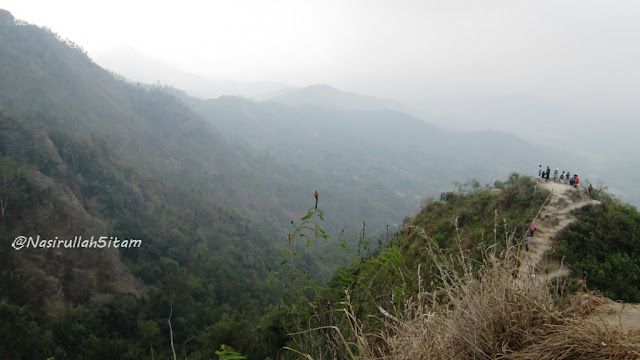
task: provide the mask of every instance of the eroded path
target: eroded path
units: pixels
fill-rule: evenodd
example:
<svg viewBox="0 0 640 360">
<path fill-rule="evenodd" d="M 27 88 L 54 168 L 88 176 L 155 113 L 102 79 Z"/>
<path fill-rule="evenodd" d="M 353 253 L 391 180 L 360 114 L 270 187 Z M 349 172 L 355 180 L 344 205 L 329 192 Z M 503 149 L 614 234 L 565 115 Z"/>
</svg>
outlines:
<svg viewBox="0 0 640 360">
<path fill-rule="evenodd" d="M 591 199 L 584 189 L 576 189 L 568 185 L 550 181 L 549 183 L 537 182 L 540 188 L 552 191 L 547 203 L 543 208 L 535 221 L 536 227 L 535 235 L 531 240 L 530 251 L 525 253 L 524 259 L 520 269 L 521 275 L 543 277 L 547 282 L 559 277 L 563 277 L 569 274 L 570 270 L 566 265 L 550 261 L 544 257 L 552 248 L 553 240 L 557 233 L 576 220 L 572 214 L 573 210 L 592 204 L 599 204 L 599 201 Z"/>
<path fill-rule="evenodd" d="M 555 260 L 550 260 L 546 258 L 549 251 L 553 249 L 554 238 L 564 228 L 576 220 L 572 213 L 575 210 L 590 204 L 599 204 L 599 201 L 590 199 L 585 189 L 576 189 L 568 185 L 552 182 L 547 183 L 538 182 L 539 188 L 546 189 L 552 192 L 547 203 L 543 208 L 535 221 L 536 231 L 531 241 L 529 252 L 525 252 L 520 270 L 520 276 L 534 276 L 538 279 L 549 282 L 570 274 L 570 269 L 567 264 L 563 264 Z M 575 298 L 572 305 L 576 307 L 589 308 L 586 320 L 613 329 L 617 329 L 624 332 L 640 332 L 640 304 L 628 304 L 615 302 L 609 299 L 598 298 L 591 295 L 581 294 Z"/>
</svg>

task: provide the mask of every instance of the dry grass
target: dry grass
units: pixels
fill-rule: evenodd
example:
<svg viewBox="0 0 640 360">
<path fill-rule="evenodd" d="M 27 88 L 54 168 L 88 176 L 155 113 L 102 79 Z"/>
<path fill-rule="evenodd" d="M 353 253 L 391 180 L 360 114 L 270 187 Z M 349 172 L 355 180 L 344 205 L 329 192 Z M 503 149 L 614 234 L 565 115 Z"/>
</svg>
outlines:
<svg viewBox="0 0 640 360">
<path fill-rule="evenodd" d="M 542 282 L 530 277 L 519 278 L 516 259 L 512 247 L 504 252 L 497 252 L 494 247 L 484 252 L 484 264 L 475 268 L 465 253 L 449 254 L 438 248 L 431 242 L 432 246 L 424 249 L 437 264 L 441 285 L 427 302 L 410 300 L 406 308 L 411 317 L 404 317 L 402 323 L 389 323 L 385 337 L 391 353 L 378 355 L 383 358 L 392 359 L 496 359 L 515 349 L 523 348 L 544 323 L 555 320 L 553 315 L 558 312 L 556 301 Z"/>
<path fill-rule="evenodd" d="M 541 279 L 520 275 L 515 248 L 509 246 L 506 251 L 498 251 L 494 246 L 485 251 L 483 263 L 476 267 L 464 252 L 452 254 L 438 248 L 435 241 L 430 241 L 430 246 L 424 249 L 436 264 L 441 285 L 431 293 L 420 291 L 405 302 L 403 311 L 395 317 L 380 307 L 380 314 L 370 315 L 365 322 L 376 321 L 383 324 L 382 330 L 372 334 L 366 332 L 362 322 L 355 316 L 348 299 L 343 310 L 350 325 L 346 328 L 332 330 L 348 334 L 343 344 L 354 351 L 346 358 L 359 359 L 524 359 L 640 359 L 640 334 L 625 333 L 583 321 L 584 312 L 580 306 L 555 296 L 557 289 L 552 288 Z"/>
<path fill-rule="evenodd" d="M 577 202 L 586 200 L 590 199 L 590 197 L 586 191 L 583 188 L 580 187 L 576 188 L 570 188 L 569 195 L 569 199 L 573 201 L 573 202 Z"/>
<path fill-rule="evenodd" d="M 520 360 L 538 359 L 543 360 L 558 359 L 640 359 L 640 336 L 636 334 L 624 334 L 619 331 L 599 326 L 576 319 L 564 318 L 560 324 L 555 325 L 545 324 L 542 328 L 542 333 L 534 339 L 530 345 L 519 351 L 504 357 L 505 359 Z"/>
</svg>

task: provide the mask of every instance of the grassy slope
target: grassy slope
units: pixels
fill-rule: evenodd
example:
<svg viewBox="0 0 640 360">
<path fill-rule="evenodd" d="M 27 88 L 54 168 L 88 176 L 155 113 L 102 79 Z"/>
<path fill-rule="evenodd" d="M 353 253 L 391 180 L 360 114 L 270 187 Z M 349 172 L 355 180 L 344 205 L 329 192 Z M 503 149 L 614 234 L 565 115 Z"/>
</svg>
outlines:
<svg viewBox="0 0 640 360">
<path fill-rule="evenodd" d="M 640 353 L 639 340 L 636 333 L 621 333 L 600 324 L 586 323 L 582 320 L 601 300 L 593 295 L 587 303 L 571 299 L 571 293 L 558 293 L 556 288 L 518 271 L 520 264 L 516 245 L 546 197 L 546 193 L 537 189 L 534 194 L 535 181 L 513 175 L 509 181 L 497 184 L 496 189 L 482 189 L 476 186 L 465 194 L 455 193 L 446 203 L 434 202 L 424 207 L 398 236 L 378 254 L 341 273 L 336 279 L 337 296 L 317 302 L 315 309 L 308 314 L 313 322 L 302 324 L 303 334 L 292 339 L 291 346 L 316 358 L 351 358 L 350 351 L 361 358 L 422 359 L 494 358 L 517 359 L 550 358 L 598 358 L 635 359 Z M 603 215 L 590 221 L 608 221 L 610 228 L 603 224 L 600 229 L 608 233 L 617 228 L 618 242 L 631 245 L 638 221 L 629 218 L 629 207 L 616 205 L 617 222 Z M 613 211 L 590 206 L 581 211 Z M 348 351 L 338 332 L 352 345 Z M 593 229 L 585 232 L 573 230 L 588 238 Z M 574 225 L 580 227 L 580 220 Z"/>
</svg>

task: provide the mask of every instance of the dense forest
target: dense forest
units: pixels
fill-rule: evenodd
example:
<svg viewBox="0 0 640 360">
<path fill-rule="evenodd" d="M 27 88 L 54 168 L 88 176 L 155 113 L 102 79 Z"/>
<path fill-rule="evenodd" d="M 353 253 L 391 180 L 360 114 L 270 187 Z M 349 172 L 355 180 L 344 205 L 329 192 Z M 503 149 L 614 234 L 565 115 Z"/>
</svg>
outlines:
<svg viewBox="0 0 640 360">
<path fill-rule="evenodd" d="M 601 206 L 590 206 L 579 210 L 576 215 L 578 220 L 560 233 L 557 239 L 559 246 L 555 255 L 559 260 L 564 258 L 571 264 L 575 271 L 574 276 L 583 281 L 591 288 L 599 289 L 609 298 L 626 302 L 640 303 L 640 214 L 636 208 L 613 197 L 604 190 L 594 190 L 593 196 L 602 202 Z M 579 286 L 580 282 L 573 286 Z"/>
<path fill-rule="evenodd" d="M 122 161 L 98 140 L 87 142 L 61 131 L 49 137 L 38 133 L 23 122 L 10 118 L 2 118 L 2 154 L 15 153 L 13 157 L 3 156 L 1 164 L 5 180 L 2 191 L 7 202 L 0 230 L 3 239 L 13 239 L 18 234 L 48 238 L 115 234 L 124 239 L 142 239 L 141 248 L 121 249 L 119 254 L 113 249 L 24 249 L 18 252 L 7 246 L 2 247 L 2 293 L 5 298 L 4 311 L 11 313 L 23 307 L 6 325 L 22 329 L 27 318 L 35 332 L 49 333 L 50 342 L 41 342 L 41 347 L 31 348 L 32 336 L 15 338 L 12 347 L 3 352 L 17 355 L 28 349 L 30 354 L 55 354 L 57 358 L 141 358 L 151 344 L 160 355 L 166 349 L 166 319 L 171 311 L 177 348 L 187 355 L 194 352 L 184 344 L 187 339 L 205 334 L 206 327 L 221 321 L 224 313 L 252 312 L 276 301 L 280 287 L 277 282 L 265 283 L 268 268 L 280 258 L 279 251 L 270 244 L 267 236 L 236 211 L 216 204 L 192 189 L 155 178 Z M 10 138 L 17 138 L 24 152 L 10 148 Z M 75 326 L 82 326 L 76 333 L 63 330 Z M 59 333 L 48 328 L 57 323 Z M 39 148 L 43 141 L 51 147 Z M 218 331 L 216 336 L 228 336 Z"/>
<path fill-rule="evenodd" d="M 2 248 L 2 295 L 3 331 L 23 336 L 3 335 L 2 352 L 11 358 L 141 358 L 154 353 L 158 359 L 170 356 L 168 317 L 170 313 L 176 351 L 184 357 L 211 358 L 220 345 L 240 336 L 235 327 L 240 322 L 253 323 L 269 304 L 276 304 L 283 286 L 277 279 L 268 283 L 269 267 L 281 262 L 282 219 L 290 217 L 277 209 L 260 181 L 282 169 L 275 167 L 272 174 L 259 170 L 257 157 L 231 144 L 172 95 L 124 83 L 92 63 L 80 49 L 60 40 L 53 33 L 31 25 L 4 21 L 0 31 L 1 67 L 0 114 L 0 145 L 2 185 L 2 219 L 0 231 L 5 244 Z M 116 236 L 123 239 L 141 239 L 142 247 L 131 249 L 12 249 L 11 242 L 19 235 L 67 238 L 78 236 Z M 255 338 L 243 333 L 244 345 L 261 346 Z M 266 196 L 254 196 L 262 190 Z"/>
</svg>

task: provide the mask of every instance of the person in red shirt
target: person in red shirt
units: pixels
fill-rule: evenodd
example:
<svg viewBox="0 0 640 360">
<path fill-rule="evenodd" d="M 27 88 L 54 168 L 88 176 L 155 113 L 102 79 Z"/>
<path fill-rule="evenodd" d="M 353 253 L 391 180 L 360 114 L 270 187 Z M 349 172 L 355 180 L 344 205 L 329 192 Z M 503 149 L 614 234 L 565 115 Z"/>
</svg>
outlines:
<svg viewBox="0 0 640 360">
<path fill-rule="evenodd" d="M 531 225 L 530 230 L 531 237 L 533 237 L 536 229 L 535 223 L 534 221 Z"/>
</svg>

